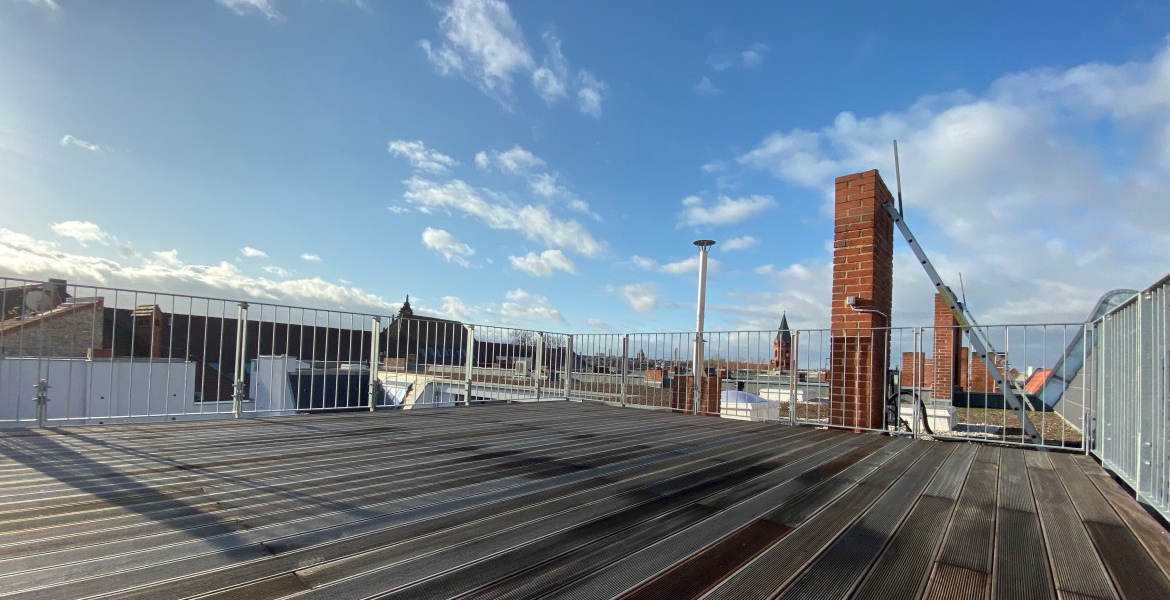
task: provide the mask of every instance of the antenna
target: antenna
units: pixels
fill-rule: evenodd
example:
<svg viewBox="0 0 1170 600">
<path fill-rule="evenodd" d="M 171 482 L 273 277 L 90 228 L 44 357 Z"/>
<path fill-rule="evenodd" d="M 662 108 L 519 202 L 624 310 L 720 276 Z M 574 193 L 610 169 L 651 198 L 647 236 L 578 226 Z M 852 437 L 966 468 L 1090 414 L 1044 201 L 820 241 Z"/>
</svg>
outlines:
<svg viewBox="0 0 1170 600">
<path fill-rule="evenodd" d="M 963 281 L 961 270 L 958 275 L 960 287 L 961 301 L 964 306 L 968 305 L 967 304 L 965 293 L 965 289 Z"/>
<path fill-rule="evenodd" d="M 896 179 L 897 190 L 898 210 L 899 215 L 904 215 L 902 196 L 902 187 L 900 173 L 900 165 L 897 140 L 893 140 L 893 147 L 895 163 Z"/>
</svg>

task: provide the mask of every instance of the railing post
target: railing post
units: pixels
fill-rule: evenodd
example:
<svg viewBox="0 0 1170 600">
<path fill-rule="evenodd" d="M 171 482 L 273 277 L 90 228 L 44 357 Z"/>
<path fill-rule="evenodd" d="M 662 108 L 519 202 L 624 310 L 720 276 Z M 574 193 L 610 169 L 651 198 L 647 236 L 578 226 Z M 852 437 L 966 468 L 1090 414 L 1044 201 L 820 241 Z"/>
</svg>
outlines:
<svg viewBox="0 0 1170 600">
<path fill-rule="evenodd" d="M 238 302 L 236 353 L 236 359 L 233 389 L 233 418 L 240 418 L 242 414 L 242 405 L 245 394 L 244 388 L 245 384 L 247 337 L 247 320 L 248 302 Z"/>
<path fill-rule="evenodd" d="M 535 397 L 538 402 L 541 398 L 542 392 L 541 379 L 541 375 L 543 367 L 543 359 L 545 340 L 545 334 L 542 332 L 537 332 L 536 343 L 536 355 L 534 361 L 534 385 Z"/>
<path fill-rule="evenodd" d="M 37 413 L 38 427 L 43 428 L 47 417 L 47 404 L 50 400 L 48 396 L 48 390 L 51 386 L 46 379 L 42 378 L 35 384 L 34 388 L 36 392 L 35 402 L 37 407 Z"/>
<path fill-rule="evenodd" d="M 915 389 L 916 380 L 920 378 L 925 365 L 920 363 L 919 357 L 924 356 L 923 343 L 923 328 L 919 326 L 914 328 L 914 352 L 913 356 L 914 368 L 914 376 L 911 382 L 911 396 L 913 403 L 911 409 L 912 423 L 912 435 L 917 438 L 920 432 L 920 424 L 923 417 L 918 414 L 919 410 L 926 404 L 918 401 L 918 393 Z M 895 397 L 896 402 L 893 427 L 899 429 L 898 422 L 901 417 L 901 394 Z M 898 386 L 904 389 L 904 382 L 900 381 Z M 956 347 L 951 352 L 959 352 Z M 932 405 L 935 403 L 932 398 Z M 905 369 L 903 364 L 903 374 Z"/>
<path fill-rule="evenodd" d="M 371 326 L 371 355 L 370 378 L 368 397 L 369 411 L 374 411 L 376 407 L 379 368 L 380 364 L 380 317 L 373 316 Z"/>
<path fill-rule="evenodd" d="M 575 360 L 574 353 L 573 335 L 567 335 L 566 340 L 566 348 L 564 362 L 564 394 L 566 402 L 571 400 L 572 390 L 572 377 Z"/>
<path fill-rule="evenodd" d="M 621 367 L 620 394 L 621 406 L 625 407 L 627 403 L 627 381 L 629 357 L 629 334 L 623 334 L 622 341 L 622 360 Z"/>
<path fill-rule="evenodd" d="M 469 406 L 471 401 L 473 384 L 474 352 L 475 343 L 474 338 L 474 326 L 470 325 L 464 325 L 467 335 L 466 359 L 465 372 L 465 405 Z"/>
<path fill-rule="evenodd" d="M 800 331 L 794 331 L 792 337 L 792 344 L 790 354 L 789 376 L 790 380 L 790 424 L 796 426 L 797 405 L 799 389 L 799 361 L 798 357 L 800 345 Z"/>
</svg>

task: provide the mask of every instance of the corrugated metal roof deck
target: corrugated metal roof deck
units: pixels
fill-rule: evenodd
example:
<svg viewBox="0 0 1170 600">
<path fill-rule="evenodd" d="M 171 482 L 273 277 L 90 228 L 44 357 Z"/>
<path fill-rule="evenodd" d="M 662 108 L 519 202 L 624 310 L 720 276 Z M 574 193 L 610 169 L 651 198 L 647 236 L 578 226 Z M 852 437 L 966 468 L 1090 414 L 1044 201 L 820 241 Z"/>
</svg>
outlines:
<svg viewBox="0 0 1170 600">
<path fill-rule="evenodd" d="M 722 420 L 578 403 L 554 402 L 379 413 L 360 413 L 0 432 L 0 597 L 241 598 L 607 598 L 1056 598 L 1170 598 L 1170 544 L 1164 531 L 1091 460 L 1079 456 Z"/>
</svg>

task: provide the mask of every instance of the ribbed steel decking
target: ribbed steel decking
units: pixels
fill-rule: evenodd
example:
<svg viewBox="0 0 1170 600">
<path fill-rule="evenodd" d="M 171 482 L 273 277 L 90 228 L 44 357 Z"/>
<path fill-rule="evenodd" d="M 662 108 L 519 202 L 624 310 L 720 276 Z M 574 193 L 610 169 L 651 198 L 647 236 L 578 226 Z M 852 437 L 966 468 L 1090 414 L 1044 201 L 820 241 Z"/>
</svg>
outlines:
<svg viewBox="0 0 1170 600">
<path fill-rule="evenodd" d="M 1170 598 L 1169 535 L 1090 459 L 1075 455 L 856 434 L 562 402 L 375 413 L 358 413 L 237 420 L 0 431 L 0 598 L 457 598 L 1062 598 Z"/>
</svg>

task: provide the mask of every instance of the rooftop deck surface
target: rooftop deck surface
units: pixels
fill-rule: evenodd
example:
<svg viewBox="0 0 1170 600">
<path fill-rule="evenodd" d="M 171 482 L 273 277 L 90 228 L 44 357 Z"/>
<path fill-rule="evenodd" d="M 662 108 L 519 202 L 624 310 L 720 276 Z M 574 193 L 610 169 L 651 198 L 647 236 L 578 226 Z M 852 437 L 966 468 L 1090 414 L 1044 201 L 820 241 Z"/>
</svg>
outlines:
<svg viewBox="0 0 1170 600">
<path fill-rule="evenodd" d="M 868 435 L 562 402 L 371 413 L 355 413 L 254 419 L 0 431 L 0 598 L 456 598 L 1025 598 L 1170 598 L 1170 546 L 1166 532 L 1091 459 L 1078 455 Z"/>
</svg>

